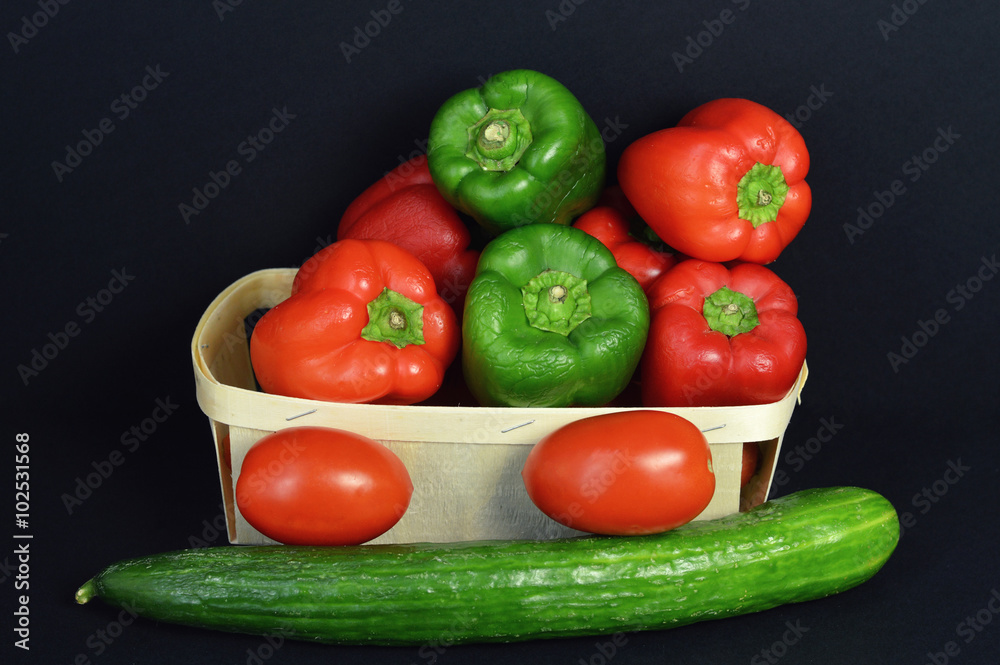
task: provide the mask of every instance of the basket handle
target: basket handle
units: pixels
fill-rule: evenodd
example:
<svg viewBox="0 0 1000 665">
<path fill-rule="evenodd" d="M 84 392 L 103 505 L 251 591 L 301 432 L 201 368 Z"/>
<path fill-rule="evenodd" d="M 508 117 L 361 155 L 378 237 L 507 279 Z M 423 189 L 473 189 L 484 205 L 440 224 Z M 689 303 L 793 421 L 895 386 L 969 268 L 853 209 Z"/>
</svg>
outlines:
<svg viewBox="0 0 1000 665">
<path fill-rule="evenodd" d="M 296 269 L 267 269 L 248 274 L 232 284 L 219 294 L 204 312 L 195 330 L 191 344 L 192 359 L 196 372 L 205 380 L 217 384 L 221 383 L 213 371 L 221 354 L 226 354 L 234 351 L 234 346 L 246 345 L 245 337 L 242 332 L 245 318 L 258 309 L 271 307 L 286 299 L 290 295 Z"/>
</svg>

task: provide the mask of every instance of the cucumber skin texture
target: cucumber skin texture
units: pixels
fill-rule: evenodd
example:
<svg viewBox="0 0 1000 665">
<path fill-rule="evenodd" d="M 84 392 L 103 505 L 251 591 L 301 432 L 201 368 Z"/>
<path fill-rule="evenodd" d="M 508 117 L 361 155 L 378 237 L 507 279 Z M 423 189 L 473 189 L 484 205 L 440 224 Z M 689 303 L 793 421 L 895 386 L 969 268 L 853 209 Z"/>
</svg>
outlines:
<svg viewBox="0 0 1000 665">
<path fill-rule="evenodd" d="M 710 521 L 693 522 L 661 535 L 633 537 L 584 537 L 547 541 L 486 541 L 467 543 L 338 547 L 228 546 L 180 551 L 127 560 L 110 565 L 76 592 L 79 603 L 94 597 L 154 620 L 220 630 L 339 644 L 415 645 L 444 643 L 503 642 L 662 629 L 765 610 L 783 604 L 807 601 L 846 591 L 871 578 L 889 558 L 899 540 L 899 521 L 894 507 L 878 493 L 859 488 L 841 487 L 806 490 L 767 502 L 750 511 Z"/>
</svg>

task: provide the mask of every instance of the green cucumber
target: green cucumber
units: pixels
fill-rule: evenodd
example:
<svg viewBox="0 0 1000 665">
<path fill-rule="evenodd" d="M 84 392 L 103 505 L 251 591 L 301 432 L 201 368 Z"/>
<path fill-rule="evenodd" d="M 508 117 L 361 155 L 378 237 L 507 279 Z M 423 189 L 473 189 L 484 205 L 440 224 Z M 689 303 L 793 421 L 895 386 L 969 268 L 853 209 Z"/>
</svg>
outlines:
<svg viewBox="0 0 1000 665">
<path fill-rule="evenodd" d="M 899 540 L 899 522 L 893 506 L 878 493 L 856 487 L 806 490 L 767 502 L 749 511 L 710 521 L 692 522 L 667 533 L 640 537 L 583 537 L 544 541 L 484 541 L 471 543 L 392 545 L 341 547 L 230 546 L 188 550 L 133 559 L 111 565 L 76 591 L 80 604 L 96 597 L 150 619 L 215 629 L 341 644 L 416 645 L 434 643 L 498 642 L 661 629 L 753 612 L 839 593 L 867 581 L 885 564 Z"/>
</svg>

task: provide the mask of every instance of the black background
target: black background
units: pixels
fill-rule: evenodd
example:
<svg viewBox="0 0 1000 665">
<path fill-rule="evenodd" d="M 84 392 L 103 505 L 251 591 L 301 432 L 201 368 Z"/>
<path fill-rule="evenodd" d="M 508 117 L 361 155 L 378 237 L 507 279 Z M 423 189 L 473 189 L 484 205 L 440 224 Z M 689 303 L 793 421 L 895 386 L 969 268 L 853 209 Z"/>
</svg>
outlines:
<svg viewBox="0 0 1000 665">
<path fill-rule="evenodd" d="M 997 251 L 996 165 L 1000 13 L 991 3 L 948 1 L 778 3 L 755 0 L 699 0 L 687 3 L 511 2 L 503 3 L 351 2 L 217 3 L 51 3 L 49 19 L 36 0 L 10 0 L 1 9 L 3 93 L 0 267 L 5 298 L 2 353 L 4 548 L 0 549 L 3 651 L 23 663 L 246 663 L 263 654 L 269 663 L 431 663 L 508 662 L 762 663 L 780 654 L 786 663 L 995 663 L 1000 646 L 997 492 Z M 717 97 L 749 97 L 796 119 L 812 155 L 813 212 L 803 231 L 771 267 L 796 290 L 809 340 L 810 379 L 787 432 L 774 495 L 814 486 L 858 485 L 879 491 L 894 503 L 907 525 L 895 555 L 872 581 L 836 597 L 681 629 L 622 636 L 611 659 L 606 637 L 436 650 L 325 647 L 287 643 L 272 651 L 262 639 L 137 621 L 117 627 L 118 612 L 102 604 L 74 605 L 73 590 L 101 567 L 121 558 L 186 547 L 194 536 L 225 545 L 208 527 L 221 513 L 209 424 L 195 401 L 188 340 L 210 299 L 234 280 L 256 269 L 297 265 L 333 238 L 342 209 L 366 186 L 424 147 L 429 121 L 443 99 L 497 72 L 520 67 L 542 70 L 572 89 L 598 124 L 621 129 L 607 145 L 611 172 L 625 146 L 646 133 L 672 125 L 689 109 Z M 13 451 L 18 432 L 31 434 L 30 653 L 13 648 L 16 574 Z M 188 224 L 177 209 L 232 159 L 242 160 L 241 172 Z M 115 127 L 61 180 L 52 166 L 106 118 Z M 276 108 L 295 117 L 250 163 L 237 147 L 267 124 Z M 138 448 L 124 449 L 121 435 L 153 414 L 159 398 L 177 407 Z M 67 508 L 64 497 L 116 451 L 122 461 L 85 500 Z M 156 87 L 124 119 L 113 101 L 142 83 L 148 68 L 162 73 Z M 76 332 L 36 376 L 20 373 L 68 325 Z M 103 296 L 116 270 L 132 278 L 98 313 L 86 300 Z M 861 209 L 871 210 L 873 220 L 861 234 L 846 233 Z M 836 424 L 833 438 L 814 439 L 826 423 Z M 889 361 L 914 342 L 905 363 Z"/>
</svg>

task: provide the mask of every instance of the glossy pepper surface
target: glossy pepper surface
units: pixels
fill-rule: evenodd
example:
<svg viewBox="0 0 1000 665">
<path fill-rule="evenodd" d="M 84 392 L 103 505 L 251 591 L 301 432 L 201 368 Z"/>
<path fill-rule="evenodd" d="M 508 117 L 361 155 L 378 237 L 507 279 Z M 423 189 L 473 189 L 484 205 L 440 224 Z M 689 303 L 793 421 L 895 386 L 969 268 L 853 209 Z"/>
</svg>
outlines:
<svg viewBox="0 0 1000 665">
<path fill-rule="evenodd" d="M 455 208 L 444 199 L 432 181 L 425 156 L 420 155 L 401 164 L 366 189 L 347 207 L 339 223 L 337 234 L 338 240 L 349 238 L 385 240 L 406 249 L 420 259 L 432 274 L 439 294 L 459 312 L 476 269 L 479 252 L 470 248 L 471 234 Z"/>
<path fill-rule="evenodd" d="M 765 264 L 774 260 L 801 230 L 811 210 L 811 190 L 805 181 L 810 159 L 802 136 L 787 120 L 765 106 L 746 99 L 720 99 L 702 105 L 685 115 L 676 127 L 660 130 L 641 138 L 625 148 L 618 165 L 618 181 L 631 204 L 662 240 L 685 256 L 719 263 L 735 260 Z"/>
<path fill-rule="evenodd" d="M 608 205 L 598 205 L 581 215 L 573 224 L 575 228 L 585 231 L 599 240 L 612 251 L 618 265 L 635 277 L 644 290 L 649 288 L 661 275 L 677 263 L 677 257 L 672 253 L 658 248 L 644 238 L 633 233 L 631 220 L 618 208 Z"/>
<path fill-rule="evenodd" d="M 653 284 L 648 294 L 652 315 L 649 338 L 640 369 L 642 403 L 650 407 L 735 406 L 770 403 L 782 399 L 792 387 L 802 368 L 806 352 L 806 334 L 797 316 L 798 302 L 793 290 L 768 267 L 750 263 L 742 263 L 729 268 L 721 264 L 691 259 L 680 263 Z"/>
<path fill-rule="evenodd" d="M 525 226 L 505 232 L 485 246 L 466 303 L 463 321 L 463 368 L 470 391 L 482 405 L 539 407 L 606 404 L 625 388 L 637 366 L 648 334 L 649 312 L 646 296 L 637 281 L 616 263 L 610 251 L 595 238 L 573 227 L 545 223 Z"/>
<path fill-rule="evenodd" d="M 457 355 L 461 332 L 453 309 L 437 294 L 431 273 L 413 254 L 387 241 L 344 239 L 327 246 L 305 262 L 295 275 L 291 295 L 264 314 L 255 326 L 250 342 L 251 364 L 264 392 L 308 399 L 356 403 L 413 404 L 429 398 L 441 387 L 445 371 Z"/>
<path fill-rule="evenodd" d="M 600 132 L 577 98 L 558 81 L 539 72 L 524 69 L 502 72 L 486 80 L 481 87 L 464 90 L 445 101 L 431 121 L 427 156 L 431 174 L 444 198 L 493 233 L 538 221 L 568 225 L 573 218 L 594 205 L 601 192 L 606 174 L 605 146 Z"/>
</svg>

